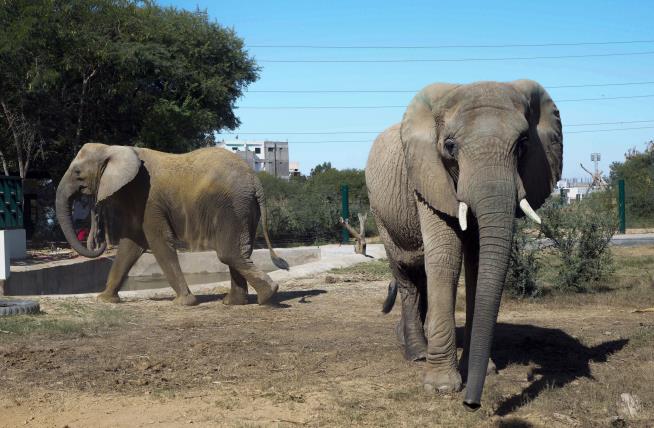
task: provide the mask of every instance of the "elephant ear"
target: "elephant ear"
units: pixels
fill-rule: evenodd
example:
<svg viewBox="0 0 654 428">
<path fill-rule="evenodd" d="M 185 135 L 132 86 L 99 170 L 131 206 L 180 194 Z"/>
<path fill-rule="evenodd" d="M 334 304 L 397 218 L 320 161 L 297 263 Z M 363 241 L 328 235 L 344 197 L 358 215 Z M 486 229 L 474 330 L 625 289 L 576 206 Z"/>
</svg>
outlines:
<svg viewBox="0 0 654 428">
<path fill-rule="evenodd" d="M 135 178 L 139 171 L 141 165 L 141 161 L 132 147 L 126 146 L 108 146 L 105 150 L 106 157 L 104 170 L 99 183 L 96 202 L 100 202 L 113 194 Z"/>
<path fill-rule="evenodd" d="M 451 84 L 432 84 L 421 90 L 413 99 L 407 108 L 401 123 L 400 135 L 410 184 L 419 197 L 436 210 L 454 217 L 458 217 L 458 201 L 454 182 L 444 165 L 437 146 L 439 130 L 439 126 L 442 122 L 445 111 L 447 94 L 459 86 Z"/>
<path fill-rule="evenodd" d="M 544 88 L 536 82 L 529 80 L 519 80 L 511 83 L 512 86 L 526 97 L 529 105 L 528 119 L 530 130 L 530 134 L 526 149 L 519 162 L 518 170 L 523 183 L 527 199 L 531 206 L 535 209 L 539 208 L 551 193 L 554 186 L 561 176 L 563 149 L 562 125 L 558 108 Z"/>
</svg>

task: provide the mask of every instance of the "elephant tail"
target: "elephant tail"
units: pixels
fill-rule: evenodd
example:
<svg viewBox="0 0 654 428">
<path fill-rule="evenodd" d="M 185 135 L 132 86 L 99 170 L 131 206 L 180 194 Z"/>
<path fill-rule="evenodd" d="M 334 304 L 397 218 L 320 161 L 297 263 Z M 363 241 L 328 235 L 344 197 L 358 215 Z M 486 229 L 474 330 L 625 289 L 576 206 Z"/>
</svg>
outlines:
<svg viewBox="0 0 654 428">
<path fill-rule="evenodd" d="M 263 187 L 257 178 L 256 181 L 256 196 L 259 207 L 260 208 L 262 225 L 263 235 L 270 253 L 271 259 L 275 266 L 280 269 L 289 270 L 289 265 L 287 261 L 277 255 L 273 249 L 268 233 L 267 212 Z"/>
<path fill-rule="evenodd" d="M 396 279 L 390 281 L 388 287 L 387 296 L 383 304 L 382 312 L 386 314 L 390 312 L 394 305 L 397 296 L 398 288 L 398 283 Z"/>
</svg>

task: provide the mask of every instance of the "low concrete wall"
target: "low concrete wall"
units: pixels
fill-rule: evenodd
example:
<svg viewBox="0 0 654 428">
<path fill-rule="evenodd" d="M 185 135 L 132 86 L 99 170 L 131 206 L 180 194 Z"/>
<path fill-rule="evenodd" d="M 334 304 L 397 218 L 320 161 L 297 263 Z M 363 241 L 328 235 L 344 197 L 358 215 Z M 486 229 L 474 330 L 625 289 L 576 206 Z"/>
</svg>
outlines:
<svg viewBox="0 0 654 428">
<path fill-rule="evenodd" d="M 0 294 L 11 295 L 81 294 L 99 292 L 104 289 L 107 277 L 114 257 L 101 257 L 96 259 L 89 259 L 81 258 L 28 266 L 11 266 L 11 276 L 0 290 Z M 197 252 L 195 253 L 179 253 L 180 263 L 183 273 L 209 273 L 228 272 L 228 267 L 219 262 L 214 252 Z M 316 247 L 300 247 L 302 248 L 276 249 L 277 254 L 287 260 L 291 267 L 320 260 L 322 251 Z M 130 271 L 129 276 L 142 276 L 163 275 L 152 253 L 145 253 Z M 256 265 L 266 270 L 274 269 L 267 250 L 255 250 L 251 258 Z"/>
<path fill-rule="evenodd" d="M 194 274 L 195 273 L 210 273 L 229 272 L 228 267 L 219 261 L 215 252 L 186 252 L 184 253 L 178 253 L 181 268 L 184 273 Z M 319 247 L 300 247 L 298 248 L 276 249 L 277 255 L 285 259 L 291 267 L 319 260 L 321 256 Z M 155 259 L 154 255 L 150 253 L 145 253 L 141 257 L 129 272 L 129 276 L 141 276 L 164 275 Z M 254 251 L 251 258 L 256 265 L 265 270 L 272 270 L 276 269 L 271 261 L 268 249 L 260 249 Z"/>
<path fill-rule="evenodd" d="M 9 296 L 59 294 L 69 294 L 98 292 L 103 291 L 113 258 L 108 257 L 102 257 L 94 259 L 74 259 L 28 266 L 11 266 L 11 274 L 4 287 L 4 294 Z"/>
</svg>

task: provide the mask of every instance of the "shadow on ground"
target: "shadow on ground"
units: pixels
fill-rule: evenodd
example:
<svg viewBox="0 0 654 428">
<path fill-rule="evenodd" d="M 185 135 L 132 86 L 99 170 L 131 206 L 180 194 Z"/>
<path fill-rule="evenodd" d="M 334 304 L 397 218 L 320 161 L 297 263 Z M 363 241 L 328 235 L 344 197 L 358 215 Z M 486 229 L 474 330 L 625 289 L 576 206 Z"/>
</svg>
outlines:
<svg viewBox="0 0 654 428">
<path fill-rule="evenodd" d="M 592 347 L 588 347 L 575 338 L 561 330 L 530 325 L 498 323 L 496 327 L 492 358 L 499 371 L 511 364 L 532 365 L 534 381 L 521 392 L 505 399 L 499 404 L 495 414 L 502 416 L 507 415 L 539 396 L 542 391 L 548 388 L 560 388 L 578 378 L 593 378 L 590 368 L 590 362 L 606 362 L 608 356 L 621 350 L 627 345 L 628 339 L 611 340 Z M 463 344 L 463 328 L 457 328 L 457 342 Z"/>
<path fill-rule="evenodd" d="M 303 304 L 311 303 L 310 298 L 322 294 L 327 293 L 327 291 L 322 289 L 314 289 L 310 290 L 280 291 L 274 296 L 272 307 L 290 307 L 290 305 L 283 303 L 292 300 L 299 299 L 298 303 Z M 196 295 L 199 304 L 223 300 L 227 293 L 220 293 L 218 294 L 206 294 Z M 256 293 L 248 293 L 248 304 L 257 304 L 257 298 Z M 173 300 L 173 297 L 167 297 L 165 298 L 156 298 L 160 300 Z"/>
</svg>

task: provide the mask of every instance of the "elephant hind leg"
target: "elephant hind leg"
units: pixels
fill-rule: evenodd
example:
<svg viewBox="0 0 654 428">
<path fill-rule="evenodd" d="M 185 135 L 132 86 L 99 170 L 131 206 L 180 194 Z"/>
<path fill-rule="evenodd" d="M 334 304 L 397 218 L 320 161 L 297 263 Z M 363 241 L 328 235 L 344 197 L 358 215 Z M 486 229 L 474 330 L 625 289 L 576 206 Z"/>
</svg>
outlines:
<svg viewBox="0 0 654 428">
<path fill-rule="evenodd" d="M 234 269 L 247 280 L 247 281 L 255 290 L 257 294 L 257 302 L 261 305 L 268 303 L 278 290 L 278 285 L 264 272 L 253 263 L 251 259 L 241 258 L 236 259 L 221 257 L 220 259 L 223 263 L 228 265 L 230 269 Z"/>
<path fill-rule="evenodd" d="M 248 288 L 247 282 L 244 276 L 239 273 L 235 268 L 230 266 L 231 286 L 230 290 L 223 300 L 223 304 L 230 305 L 243 305 L 247 304 Z"/>
<path fill-rule="evenodd" d="M 399 288 L 402 307 L 402 313 L 401 318 L 396 328 L 396 333 L 398 340 L 404 349 L 404 355 L 407 360 L 412 361 L 425 360 L 427 353 L 427 341 L 424 334 L 423 324 L 425 315 L 426 302 L 425 287 L 426 277 L 423 266 L 419 266 L 414 269 L 403 269 L 394 260 L 389 260 L 394 277 L 399 283 Z"/>
</svg>

